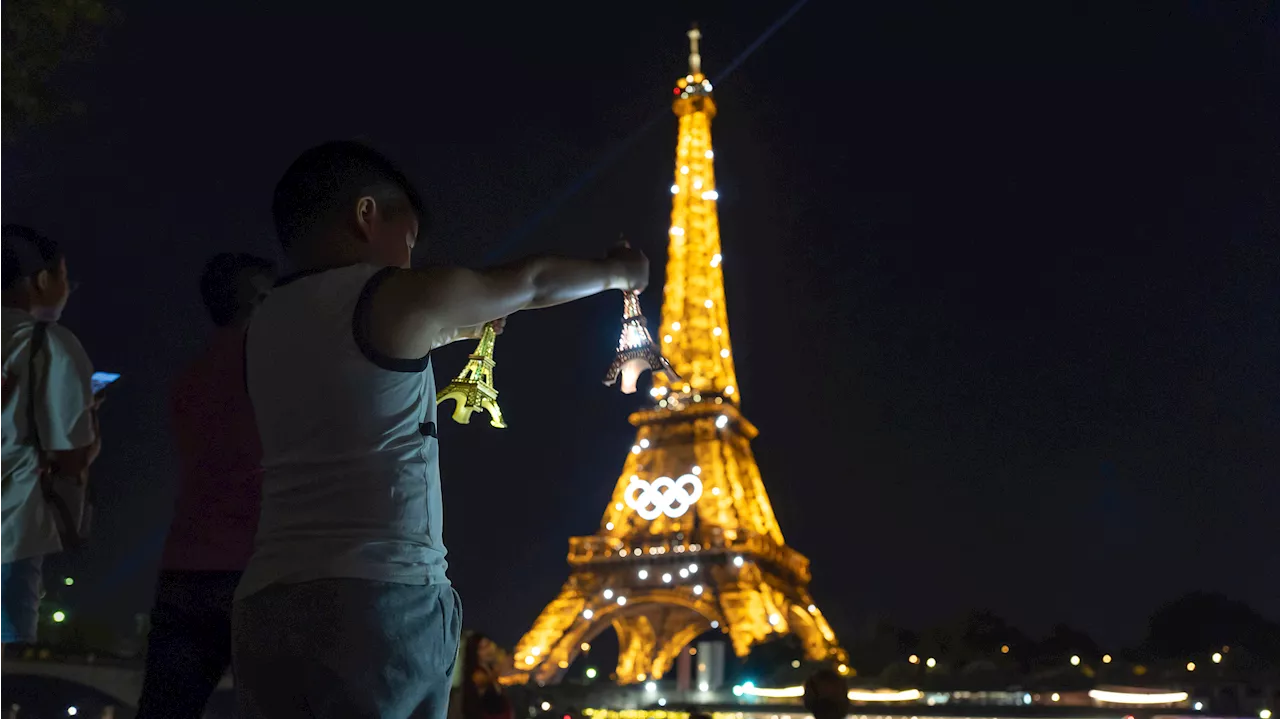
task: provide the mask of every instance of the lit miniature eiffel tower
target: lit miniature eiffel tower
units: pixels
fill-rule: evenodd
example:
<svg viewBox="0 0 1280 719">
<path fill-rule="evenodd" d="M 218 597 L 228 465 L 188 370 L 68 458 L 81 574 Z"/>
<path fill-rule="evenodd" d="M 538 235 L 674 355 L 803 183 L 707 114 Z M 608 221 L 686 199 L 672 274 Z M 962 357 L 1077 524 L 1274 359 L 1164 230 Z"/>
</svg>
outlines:
<svg viewBox="0 0 1280 719">
<path fill-rule="evenodd" d="M 621 376 L 623 393 L 630 394 L 636 392 L 636 380 L 646 370 L 668 374 L 668 380 L 679 380 L 667 359 L 661 355 L 648 330 L 646 321 L 640 310 L 638 292 L 624 292 L 624 309 L 622 327 L 616 356 L 607 373 L 604 382 L 605 386 L 612 386 Z"/>
<path fill-rule="evenodd" d="M 460 424 L 468 424 L 472 413 L 478 410 L 487 411 L 491 417 L 491 426 L 499 428 L 506 428 L 497 400 L 498 391 L 493 387 L 493 380 L 495 332 L 491 324 L 485 324 L 478 344 L 461 373 L 436 394 L 437 405 L 452 398 L 457 403 L 451 417 Z"/>
<path fill-rule="evenodd" d="M 842 662 L 847 658 L 809 593 L 809 561 L 785 543 L 750 447 L 757 430 L 741 413 L 727 322 L 710 129 L 715 110 L 710 82 L 700 70 L 699 31 L 690 31 L 690 72 L 676 83 L 674 110 L 679 119 L 668 257 L 659 345 L 683 380 L 654 373 L 654 405 L 629 417 L 638 431 L 596 535 L 570 538 L 570 576 L 515 648 L 513 672 L 506 681 L 557 682 L 586 644 L 611 625 L 619 638 L 618 682 L 631 683 L 664 676 L 685 646 L 706 631 L 726 632 L 736 654 L 743 656 L 756 644 L 793 632 L 801 641 L 808 659 Z"/>
</svg>

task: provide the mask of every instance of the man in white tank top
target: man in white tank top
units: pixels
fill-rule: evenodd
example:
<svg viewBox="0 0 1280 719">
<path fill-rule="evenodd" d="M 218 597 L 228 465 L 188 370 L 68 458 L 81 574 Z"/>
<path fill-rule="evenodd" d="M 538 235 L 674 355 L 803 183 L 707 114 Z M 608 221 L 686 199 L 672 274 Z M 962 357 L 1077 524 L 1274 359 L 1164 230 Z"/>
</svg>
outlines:
<svg viewBox="0 0 1280 719">
<path fill-rule="evenodd" d="M 435 348 L 478 335 L 481 326 L 519 311 L 554 306 L 610 290 L 642 290 L 648 282 L 648 259 L 626 246 L 597 261 L 542 257 L 481 271 L 453 268 L 409 270 L 411 252 L 428 217 L 416 190 L 388 159 L 357 143 L 334 142 L 311 149 L 297 159 L 277 185 L 272 206 L 277 233 L 297 272 L 281 281 L 253 317 L 246 336 L 246 378 L 263 449 L 262 507 L 254 552 L 237 591 L 233 623 L 234 662 L 239 708 L 243 717 L 445 717 L 461 622 L 461 605 L 447 578 L 435 422 L 435 387 L 428 354 Z"/>
</svg>

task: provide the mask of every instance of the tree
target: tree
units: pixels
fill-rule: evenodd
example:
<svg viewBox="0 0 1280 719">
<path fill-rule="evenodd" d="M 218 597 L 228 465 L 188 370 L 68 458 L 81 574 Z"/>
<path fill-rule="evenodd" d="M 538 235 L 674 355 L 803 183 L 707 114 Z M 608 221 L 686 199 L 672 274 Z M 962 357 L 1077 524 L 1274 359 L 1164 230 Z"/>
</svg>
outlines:
<svg viewBox="0 0 1280 719">
<path fill-rule="evenodd" d="M 1028 644 L 1026 637 L 1017 629 L 1009 625 L 1005 619 L 988 610 L 974 610 L 964 617 L 961 633 L 964 643 L 973 657 L 985 657 L 992 658 L 1003 655 L 1002 647 L 1009 646 L 1015 650 Z"/>
<path fill-rule="evenodd" d="M 899 663 L 906 663 L 908 655 L 914 651 L 918 642 L 917 635 L 886 618 L 877 618 L 871 622 L 868 629 L 846 646 L 850 653 L 851 665 L 866 675 L 875 675 Z"/>
<path fill-rule="evenodd" d="M 1065 665 L 1071 656 L 1078 655 L 1082 657 L 1082 661 L 1087 662 L 1100 657 L 1102 653 L 1095 641 L 1086 633 L 1064 624 L 1060 623 L 1053 627 L 1049 635 L 1036 645 L 1034 658 L 1039 665 L 1051 668 Z"/>
<path fill-rule="evenodd" d="M 1153 658 L 1180 662 L 1220 650 L 1224 646 L 1228 646 L 1239 655 L 1241 650 L 1261 660 L 1274 664 L 1280 663 L 1280 625 L 1267 619 L 1247 605 L 1218 594 L 1195 592 L 1186 595 L 1159 608 L 1151 617 L 1147 636 L 1142 651 Z"/>
<path fill-rule="evenodd" d="M 762 686 L 775 686 L 779 677 L 789 674 L 791 670 L 791 662 L 796 659 L 804 660 L 804 649 L 799 639 L 792 633 L 779 638 L 757 645 L 741 663 L 740 675 Z"/>
<path fill-rule="evenodd" d="M 998 661 L 1006 659 L 1000 648 L 1010 645 L 1015 651 L 1027 643 L 1025 636 L 1001 617 L 986 609 L 974 609 L 959 615 L 949 622 L 924 632 L 919 646 L 923 655 L 935 656 L 957 667 L 976 661 Z"/>
<path fill-rule="evenodd" d="M 97 43 L 99 30 L 107 23 L 110 13 L 101 0 L 9 0 L 3 4 L 2 97 L 3 130 L 6 138 L 11 137 L 22 128 L 57 116 L 69 110 L 77 109 L 77 105 L 60 97 L 54 83 L 56 71 L 67 63 L 84 59 Z"/>
</svg>

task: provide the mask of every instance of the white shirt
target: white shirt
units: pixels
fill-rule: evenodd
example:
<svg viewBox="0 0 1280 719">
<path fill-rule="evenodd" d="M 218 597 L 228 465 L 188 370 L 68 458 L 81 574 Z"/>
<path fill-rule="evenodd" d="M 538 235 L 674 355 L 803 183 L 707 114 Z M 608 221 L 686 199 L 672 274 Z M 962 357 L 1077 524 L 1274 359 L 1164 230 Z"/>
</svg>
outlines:
<svg viewBox="0 0 1280 719">
<path fill-rule="evenodd" d="M 369 299 L 380 282 L 394 270 L 357 265 L 297 275 L 283 280 L 255 312 L 248 329 L 246 343 L 247 384 L 263 448 L 262 502 L 254 550 L 236 594 L 243 598 L 272 584 L 340 577 L 419 585 L 447 583 L 437 442 L 433 428 L 436 419 L 435 386 L 428 357 L 411 360 L 387 359 L 370 346 L 367 338 Z"/>
<path fill-rule="evenodd" d="M 31 396 L 30 355 L 32 333 L 37 321 L 30 313 L 6 306 L 2 309 L 3 367 L 3 455 L 2 506 L 3 563 L 58 552 L 62 547 L 52 513 L 45 502 L 40 488 L 39 461 L 29 423 L 27 406 Z M 50 323 L 35 364 L 36 400 L 35 415 L 39 428 L 39 438 L 45 450 L 64 451 L 85 447 L 95 439 L 92 418 L 93 393 L 91 385 L 92 365 L 78 339 L 67 328 Z"/>
</svg>

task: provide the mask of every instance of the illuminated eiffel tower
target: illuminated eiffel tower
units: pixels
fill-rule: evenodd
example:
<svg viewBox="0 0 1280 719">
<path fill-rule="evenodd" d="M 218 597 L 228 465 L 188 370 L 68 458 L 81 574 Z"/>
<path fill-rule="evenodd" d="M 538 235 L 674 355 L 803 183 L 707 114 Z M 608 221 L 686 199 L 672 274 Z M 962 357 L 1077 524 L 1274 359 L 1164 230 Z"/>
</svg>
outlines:
<svg viewBox="0 0 1280 719">
<path fill-rule="evenodd" d="M 711 84 L 701 71 L 697 28 L 688 33 L 691 45 L 689 73 L 676 83 L 673 109 L 679 120 L 667 269 L 661 325 L 654 334 L 682 380 L 654 376 L 654 406 L 629 417 L 638 432 L 597 534 L 570 539 L 570 577 L 515 648 L 513 681 L 557 682 L 579 653 L 598 634 L 612 625 L 620 641 L 617 680 L 625 684 L 659 678 L 669 671 L 681 650 L 699 635 L 715 629 L 728 634 L 735 653 L 742 657 L 756 644 L 791 632 L 798 636 L 809 659 L 843 661 L 846 656 L 808 592 L 809 560 L 785 544 L 749 444 L 759 431 L 741 414 L 725 302 L 710 122 L 716 111 Z"/>
</svg>

